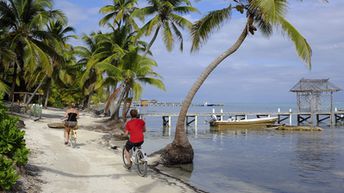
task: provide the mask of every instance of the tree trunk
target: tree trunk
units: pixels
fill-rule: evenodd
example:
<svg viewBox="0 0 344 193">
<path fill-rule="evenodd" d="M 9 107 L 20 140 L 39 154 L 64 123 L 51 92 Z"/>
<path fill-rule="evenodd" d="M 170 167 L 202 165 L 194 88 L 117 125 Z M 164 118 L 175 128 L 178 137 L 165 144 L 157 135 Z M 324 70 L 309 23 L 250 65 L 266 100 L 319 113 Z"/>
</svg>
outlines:
<svg viewBox="0 0 344 193">
<path fill-rule="evenodd" d="M 105 105 L 104 112 L 104 113 L 109 111 L 110 106 L 112 102 L 113 102 L 116 97 L 117 99 L 118 92 L 119 92 L 121 87 L 119 87 L 115 89 L 113 93 L 109 96 L 107 101 Z"/>
<path fill-rule="evenodd" d="M 9 101 L 10 99 L 12 105 L 14 98 L 14 94 L 16 85 L 17 73 L 17 66 L 18 66 L 15 62 L 14 66 L 13 77 L 11 89 L 10 97 Z"/>
<path fill-rule="evenodd" d="M 128 105 L 129 103 L 130 105 L 131 101 L 128 97 L 129 95 L 130 89 L 129 86 L 126 90 L 126 93 L 123 101 L 122 116 L 123 122 L 126 122 L 127 118 L 127 113 L 129 108 Z"/>
<path fill-rule="evenodd" d="M 90 95 L 89 93 L 88 95 L 86 95 L 83 101 L 83 109 L 89 108 L 88 107 L 89 105 Z"/>
<path fill-rule="evenodd" d="M 26 103 L 26 105 L 30 104 L 33 99 L 35 95 L 38 91 L 39 89 L 42 85 L 47 76 L 48 75 L 45 75 L 41 82 L 39 84 L 36 88 L 32 94 L 32 95 L 28 100 Z"/>
<path fill-rule="evenodd" d="M 148 45 L 146 49 L 144 54 L 143 55 L 144 58 L 148 53 L 151 47 L 155 41 L 158 35 L 160 28 L 160 26 L 158 27 L 157 28 L 154 35 L 152 39 Z"/>
<path fill-rule="evenodd" d="M 185 121 L 187 113 L 190 106 L 195 95 L 201 86 L 213 70 L 225 59 L 236 51 L 241 45 L 247 36 L 249 28 L 253 22 L 253 18 L 249 17 L 244 29 L 239 37 L 235 43 L 227 50 L 218 57 L 211 63 L 209 65 L 202 73 L 189 91 L 182 104 L 180 112 L 178 117 L 175 135 L 175 137 L 172 143 L 166 146 L 162 154 L 161 153 L 163 163 L 166 165 L 182 164 L 187 163 L 192 163 L 193 159 L 193 155 L 194 153 L 191 145 L 187 137 L 185 127 Z"/>
<path fill-rule="evenodd" d="M 51 89 L 51 78 L 49 78 L 49 80 L 47 82 L 47 88 L 45 98 L 44 107 L 46 108 L 48 105 L 48 100 L 50 95 Z"/>
<path fill-rule="evenodd" d="M 124 98 L 126 91 L 125 93 L 126 87 L 127 86 L 124 86 L 121 92 L 118 100 L 116 104 L 114 109 L 114 113 L 111 117 L 112 120 L 117 120 L 120 118 L 115 116 L 119 116 L 119 112 L 121 104 Z"/>
<path fill-rule="evenodd" d="M 44 106 L 46 109 L 48 105 L 48 101 L 50 96 L 51 89 L 49 86 L 47 89 L 46 96 L 44 104 Z"/>
</svg>

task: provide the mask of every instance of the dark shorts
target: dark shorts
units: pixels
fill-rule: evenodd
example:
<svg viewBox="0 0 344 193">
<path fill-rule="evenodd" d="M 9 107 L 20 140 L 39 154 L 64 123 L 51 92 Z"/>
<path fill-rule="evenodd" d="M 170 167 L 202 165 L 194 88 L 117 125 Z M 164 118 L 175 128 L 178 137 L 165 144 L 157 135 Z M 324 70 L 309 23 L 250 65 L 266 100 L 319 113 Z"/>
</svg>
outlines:
<svg viewBox="0 0 344 193">
<path fill-rule="evenodd" d="M 144 142 L 143 141 L 138 143 L 133 143 L 128 140 L 125 146 L 125 147 L 128 152 L 134 147 L 140 147 Z"/>
<path fill-rule="evenodd" d="M 77 126 L 77 122 L 75 121 L 65 121 L 65 127 L 73 128 Z"/>
</svg>

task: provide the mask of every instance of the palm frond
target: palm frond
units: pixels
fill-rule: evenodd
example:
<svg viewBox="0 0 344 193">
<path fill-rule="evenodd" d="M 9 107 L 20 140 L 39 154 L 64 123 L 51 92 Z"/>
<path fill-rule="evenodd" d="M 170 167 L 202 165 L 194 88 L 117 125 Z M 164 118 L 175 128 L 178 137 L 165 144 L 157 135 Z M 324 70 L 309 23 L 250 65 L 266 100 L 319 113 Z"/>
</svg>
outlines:
<svg viewBox="0 0 344 193">
<path fill-rule="evenodd" d="M 310 46 L 304 37 L 297 31 L 295 27 L 290 24 L 287 20 L 282 17 L 280 17 L 280 23 L 282 28 L 288 35 L 294 44 L 298 55 L 302 60 L 304 60 L 307 65 L 310 70 L 311 68 L 311 61 L 312 51 Z"/>
<path fill-rule="evenodd" d="M 252 0 L 249 8 L 252 12 L 253 11 L 257 10 L 261 12 L 263 20 L 273 24 L 274 23 L 278 22 L 279 18 L 285 16 L 286 12 L 287 4 L 287 0 Z"/>
<path fill-rule="evenodd" d="M 192 23 L 185 18 L 175 14 L 171 14 L 171 18 L 173 22 L 174 22 L 180 27 L 183 29 L 186 27 L 189 30 L 191 30 L 192 26 Z"/>
<path fill-rule="evenodd" d="M 191 51 L 198 50 L 201 44 L 206 42 L 206 41 L 209 37 L 210 33 L 215 29 L 219 29 L 220 25 L 225 21 L 228 19 L 230 19 L 232 8 L 231 6 L 228 7 L 223 9 L 210 12 L 210 13 L 194 24 L 191 31 L 192 37 L 192 46 Z"/>
<path fill-rule="evenodd" d="M 173 44 L 174 40 L 172 32 L 170 28 L 170 26 L 168 22 L 165 22 L 163 25 L 163 39 L 166 47 L 168 51 L 171 51 L 173 47 Z"/>
<path fill-rule="evenodd" d="M 178 13 L 185 14 L 196 12 L 198 12 L 200 11 L 196 8 L 191 6 L 181 6 L 173 8 L 173 12 L 174 11 Z"/>
<path fill-rule="evenodd" d="M 155 87 L 165 91 L 166 89 L 164 83 L 159 79 L 147 77 L 142 77 L 144 78 L 139 78 L 138 80 L 143 83 L 148 84 Z"/>
<path fill-rule="evenodd" d="M 172 28 L 173 30 L 180 42 L 180 50 L 183 51 L 183 38 L 182 34 L 174 23 L 172 23 Z"/>
<path fill-rule="evenodd" d="M 0 80 L 0 95 L 3 93 L 9 93 L 10 89 L 10 87 Z"/>
</svg>

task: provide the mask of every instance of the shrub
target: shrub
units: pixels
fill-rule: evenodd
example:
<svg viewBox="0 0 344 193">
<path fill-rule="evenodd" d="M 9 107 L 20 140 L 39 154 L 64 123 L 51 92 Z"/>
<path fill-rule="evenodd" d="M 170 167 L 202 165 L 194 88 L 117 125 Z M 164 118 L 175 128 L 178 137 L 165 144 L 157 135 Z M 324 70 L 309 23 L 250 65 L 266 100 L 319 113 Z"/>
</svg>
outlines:
<svg viewBox="0 0 344 193">
<path fill-rule="evenodd" d="M 2 189 L 4 190 L 8 190 L 15 184 L 19 177 L 17 173 L 16 172 L 13 161 L 10 159 L 9 159 L 2 155 L 0 155 L 0 190 Z"/>
<path fill-rule="evenodd" d="M 0 190 L 2 189 L 7 190 L 11 188 L 16 182 L 19 177 L 16 171 L 16 166 L 21 166 L 25 165 L 28 161 L 28 157 L 29 151 L 26 147 L 26 144 L 24 138 L 25 132 L 18 129 L 16 125 L 19 118 L 12 117 L 7 114 L 5 108 L 0 100 Z"/>
</svg>

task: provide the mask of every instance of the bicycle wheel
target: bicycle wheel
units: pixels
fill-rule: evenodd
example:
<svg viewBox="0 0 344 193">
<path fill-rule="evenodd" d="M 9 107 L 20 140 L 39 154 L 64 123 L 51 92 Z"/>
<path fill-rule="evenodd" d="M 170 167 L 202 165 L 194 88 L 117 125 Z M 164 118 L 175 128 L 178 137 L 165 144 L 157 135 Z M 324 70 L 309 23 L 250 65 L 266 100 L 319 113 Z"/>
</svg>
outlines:
<svg viewBox="0 0 344 193">
<path fill-rule="evenodd" d="M 138 171 L 137 171 L 140 176 L 144 177 L 147 173 L 147 162 L 144 158 L 144 156 L 141 150 L 137 150 L 136 158 L 134 159 L 136 159 L 137 167 Z"/>
<path fill-rule="evenodd" d="M 125 156 L 125 144 L 123 147 L 122 153 L 122 157 L 124 166 L 126 169 L 130 169 L 132 165 L 132 164 L 130 161 L 129 163 Z M 132 150 L 129 151 L 130 157 L 131 157 Z"/>
<path fill-rule="evenodd" d="M 70 133 L 71 131 L 70 136 L 70 145 L 73 149 L 76 145 L 76 137 L 74 132 L 76 132 L 71 129 Z"/>
</svg>

